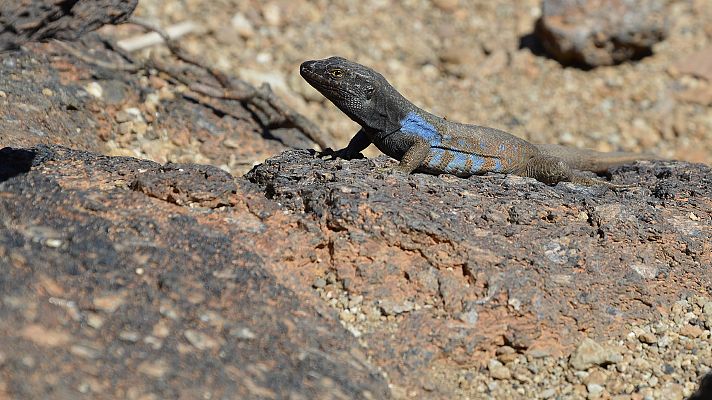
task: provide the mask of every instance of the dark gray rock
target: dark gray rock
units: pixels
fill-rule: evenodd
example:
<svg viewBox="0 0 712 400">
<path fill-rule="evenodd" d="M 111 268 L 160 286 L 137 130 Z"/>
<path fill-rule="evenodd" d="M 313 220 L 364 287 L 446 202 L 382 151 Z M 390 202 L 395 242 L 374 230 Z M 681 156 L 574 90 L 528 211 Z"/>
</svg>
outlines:
<svg viewBox="0 0 712 400">
<path fill-rule="evenodd" d="M 75 40 L 84 34 L 97 29 L 106 24 L 115 24 L 123 22 L 130 16 L 138 4 L 138 0 L 72 0 L 55 1 L 43 0 L 10 0 L 0 2 L 0 51 L 10 50 L 28 41 L 39 41 L 53 38 L 63 40 Z"/>
</svg>

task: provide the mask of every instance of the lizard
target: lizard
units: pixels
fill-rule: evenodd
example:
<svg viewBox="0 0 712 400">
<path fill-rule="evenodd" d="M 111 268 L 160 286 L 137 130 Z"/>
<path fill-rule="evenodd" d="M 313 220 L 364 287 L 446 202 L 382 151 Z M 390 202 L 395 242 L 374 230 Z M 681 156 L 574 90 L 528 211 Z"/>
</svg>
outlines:
<svg viewBox="0 0 712 400">
<path fill-rule="evenodd" d="M 647 155 L 621 152 L 606 153 L 551 144 L 534 144 L 500 129 L 450 121 L 423 110 L 401 95 L 381 74 L 370 68 L 341 57 L 331 57 L 326 59 L 305 61 L 300 66 L 300 75 L 312 86 L 361 127 L 345 148 L 335 151 L 327 149 L 334 158 L 353 159 L 372 143 L 383 153 L 399 161 L 393 170 L 401 173 L 423 172 L 433 174 L 450 174 L 464 178 L 492 172 L 530 177 L 549 185 L 565 181 L 588 186 L 603 185 L 613 188 L 626 188 L 631 186 L 615 184 L 582 175 L 580 170 L 604 173 L 609 167 L 651 158 Z"/>
</svg>

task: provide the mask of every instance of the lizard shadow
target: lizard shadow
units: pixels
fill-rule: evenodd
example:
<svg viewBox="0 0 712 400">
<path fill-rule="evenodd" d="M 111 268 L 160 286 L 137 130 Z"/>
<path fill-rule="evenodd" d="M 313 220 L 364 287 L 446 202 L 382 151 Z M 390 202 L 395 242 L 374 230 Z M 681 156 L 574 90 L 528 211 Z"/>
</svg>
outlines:
<svg viewBox="0 0 712 400">
<path fill-rule="evenodd" d="M 18 175 L 29 172 L 32 166 L 36 154 L 34 151 L 22 149 L 16 149 L 8 147 L 0 149 L 0 183 Z"/>
<path fill-rule="evenodd" d="M 703 400 L 712 399 L 712 372 L 711 372 L 701 379 L 700 385 L 697 391 L 691 396 L 686 400 Z"/>
<path fill-rule="evenodd" d="M 263 139 L 276 141 L 289 148 L 304 149 L 310 149 L 313 145 L 313 141 L 297 128 L 288 124 L 278 124 L 270 123 L 268 118 L 251 107 L 244 107 L 252 118 L 258 125 L 260 130 L 260 134 Z M 220 119 L 230 115 L 220 108 L 209 104 L 202 103 L 191 97 L 183 97 L 189 102 L 206 108 Z M 225 104 L 230 103 L 227 100 Z"/>
</svg>

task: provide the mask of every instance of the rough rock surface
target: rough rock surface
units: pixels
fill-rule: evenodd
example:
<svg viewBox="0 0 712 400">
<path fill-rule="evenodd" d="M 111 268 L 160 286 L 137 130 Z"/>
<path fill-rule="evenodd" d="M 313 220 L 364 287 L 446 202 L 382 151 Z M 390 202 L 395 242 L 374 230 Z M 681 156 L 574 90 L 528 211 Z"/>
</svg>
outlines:
<svg viewBox="0 0 712 400">
<path fill-rule="evenodd" d="M 11 0 L 0 2 L 0 52 L 15 48 L 25 42 L 43 40 L 54 38 L 62 40 L 76 40 L 84 34 L 97 29 L 106 24 L 115 24 L 127 20 L 138 4 L 138 0 L 62 0 L 58 1 L 36 0 Z"/>
<path fill-rule="evenodd" d="M 563 64 L 578 64 L 592 67 L 615 64 L 652 54 L 652 46 L 665 38 L 668 32 L 663 0 L 542 0 L 542 15 L 536 26 L 536 34 L 549 54 Z"/>
<path fill-rule="evenodd" d="M 15 52 L 0 60 L 0 146 L 28 147 L 38 144 L 57 144 L 105 154 L 146 158 L 163 163 L 168 162 L 180 163 L 187 162 L 209 163 L 234 173 L 244 173 L 258 162 L 287 148 L 286 141 L 297 147 L 313 146 L 299 130 L 290 128 L 270 129 L 262 125 L 243 103 L 228 100 L 218 101 L 221 107 L 231 110 L 232 116 L 198 103 L 184 91 L 185 87 L 167 82 L 166 77 L 148 70 L 133 74 L 102 68 L 79 60 L 54 44 L 27 44 L 27 51 Z M 77 44 L 78 50 L 106 62 L 121 61 L 116 55 L 103 49 L 96 38 L 81 39 L 85 44 Z"/>
<path fill-rule="evenodd" d="M 565 184 L 552 187 L 518 177 L 390 176 L 379 171 L 387 160 L 323 161 L 306 152 L 288 152 L 253 170 L 246 179 L 233 177 L 284 148 L 299 132 L 264 128 L 243 103 L 223 101 L 217 109 L 206 107 L 165 76 L 150 70 L 131 75 L 88 65 L 51 44 L 28 44 L 0 61 L 0 145 L 17 147 L 0 151 L 0 398 L 221 398 L 224 394 L 247 398 L 405 398 L 551 398 L 680 399 L 692 395 L 712 364 L 712 301 L 710 297 L 710 170 L 703 165 L 669 162 L 643 163 L 611 171 L 615 183 L 641 182 L 641 189 L 617 193 Z M 216 28 L 204 36 L 186 37 L 180 42 L 225 70 L 235 69 L 225 60 L 236 56 L 240 76 L 280 83 L 275 89 L 288 90 L 284 75 L 315 50 L 369 60 L 410 95 L 440 114 L 497 125 L 537 141 L 594 144 L 601 150 L 642 147 L 709 161 L 707 100 L 706 63 L 678 55 L 702 49 L 712 10 L 707 0 L 670 4 L 677 34 L 662 44 L 662 54 L 639 63 L 586 71 L 568 68 L 515 47 L 519 36 L 531 30 L 538 1 L 469 3 L 449 0 L 409 2 L 316 2 L 296 0 L 221 2 L 140 2 L 165 22 L 192 18 Z M 79 50 L 102 60 L 121 60 L 93 40 Z M 306 110 L 326 109 L 321 101 L 290 79 L 288 86 L 312 102 Z M 412 14 L 429 16 L 422 25 L 386 23 L 412 20 Z M 709 378 L 694 399 L 708 398 Z M 55 143 L 93 151 L 88 153 L 39 143 Z M 136 156 L 154 161 L 102 156 L 95 153 Z"/>
<path fill-rule="evenodd" d="M 292 213 L 313 215 L 328 234 L 329 268 L 302 275 L 302 286 L 332 273 L 330 288 L 333 293 L 345 292 L 346 302 L 358 298 L 358 308 L 341 307 L 341 318 L 352 323 L 368 343 L 374 361 L 399 380 L 428 382 L 422 375 L 442 361 L 464 365 L 480 362 L 504 344 L 521 353 L 544 357 L 570 353 L 583 336 L 598 339 L 623 334 L 630 321 L 654 319 L 660 309 L 684 296 L 712 291 L 712 239 L 712 182 L 708 166 L 667 162 L 643 162 L 613 170 L 613 182 L 640 185 L 638 189 L 617 193 L 601 188 L 588 188 L 567 184 L 550 187 L 533 180 L 512 176 L 494 176 L 465 179 L 416 174 L 407 177 L 376 172 L 391 161 L 384 159 L 325 162 L 305 152 L 286 152 L 253 169 L 246 177 L 261 186 L 267 195 Z"/>
<path fill-rule="evenodd" d="M 403 176 L 378 172 L 391 160 L 324 161 L 305 151 L 287 152 L 254 169 L 244 180 L 207 166 L 165 164 L 124 157 L 106 157 L 59 147 L 1 150 L 0 154 L 0 277 L 0 338 L 0 393 L 18 397 L 74 398 L 78 395 L 116 397 L 214 396 L 234 391 L 244 396 L 278 397 L 341 394 L 347 398 L 382 398 L 389 395 L 375 364 L 387 375 L 394 397 L 458 398 L 484 396 L 516 398 L 550 395 L 576 396 L 636 393 L 662 399 L 690 394 L 712 360 L 709 343 L 712 318 L 710 263 L 711 187 L 709 167 L 671 162 L 646 162 L 613 170 L 613 182 L 641 184 L 639 189 L 620 193 L 566 184 L 550 187 L 529 179 L 496 175 L 466 179 L 418 174 Z M 643 327 L 637 321 L 657 321 Z"/>
<path fill-rule="evenodd" d="M 42 146 L 24 150 L 0 149 L 0 383 L 0 398 L 135 398 L 338 398 L 381 399 L 389 394 L 380 373 L 366 361 L 363 349 L 332 319 L 322 317 L 292 291 L 277 283 L 268 259 L 259 254 L 261 236 L 291 223 L 245 181 L 235 182 L 231 176 L 213 167 L 182 165 L 179 170 L 149 161 L 123 157 L 108 157 L 52 146 Z M 149 186 L 152 192 L 174 191 L 178 179 L 186 197 L 202 200 L 180 206 L 134 189 Z M 276 234 L 265 239 L 291 253 L 295 262 L 306 262 L 296 250 L 311 236 L 306 233 L 297 239 L 281 240 Z M 228 193 L 230 207 L 206 208 L 202 199 L 224 197 Z"/>
</svg>

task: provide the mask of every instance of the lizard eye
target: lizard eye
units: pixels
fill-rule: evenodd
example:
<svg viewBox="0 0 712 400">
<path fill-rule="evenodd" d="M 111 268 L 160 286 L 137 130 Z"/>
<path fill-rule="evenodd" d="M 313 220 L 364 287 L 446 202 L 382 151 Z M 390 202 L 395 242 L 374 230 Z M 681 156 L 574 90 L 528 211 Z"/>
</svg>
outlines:
<svg viewBox="0 0 712 400">
<path fill-rule="evenodd" d="M 330 71 L 330 73 L 333 77 L 338 78 L 344 77 L 343 76 L 343 70 L 337 68 Z"/>
</svg>

